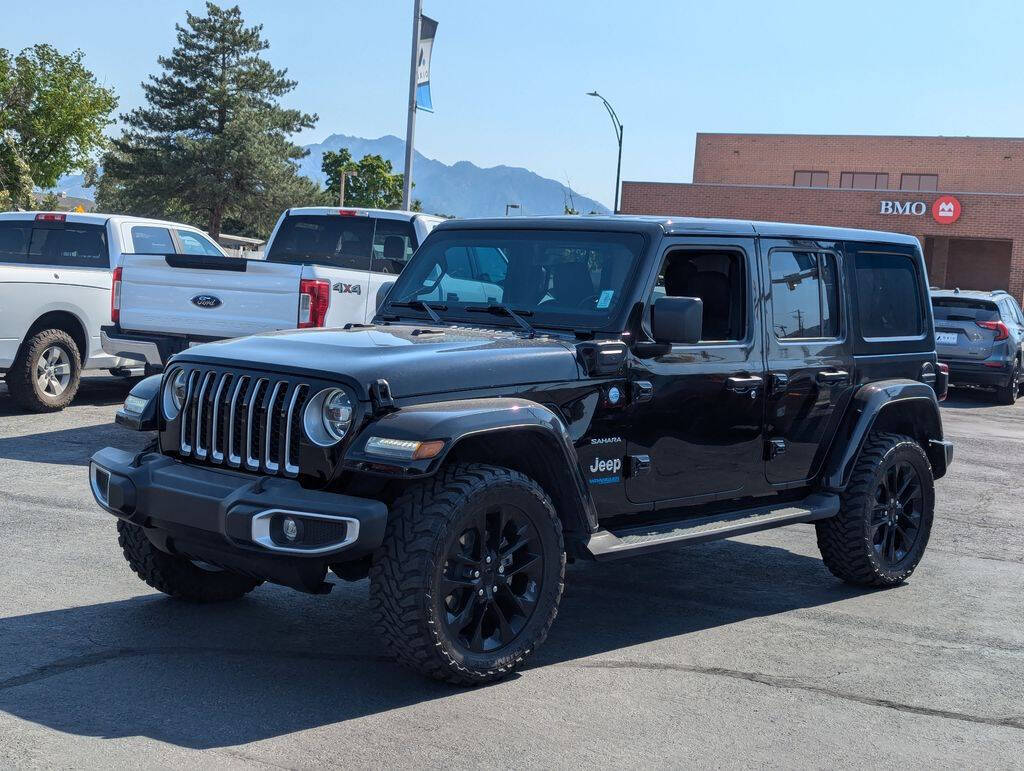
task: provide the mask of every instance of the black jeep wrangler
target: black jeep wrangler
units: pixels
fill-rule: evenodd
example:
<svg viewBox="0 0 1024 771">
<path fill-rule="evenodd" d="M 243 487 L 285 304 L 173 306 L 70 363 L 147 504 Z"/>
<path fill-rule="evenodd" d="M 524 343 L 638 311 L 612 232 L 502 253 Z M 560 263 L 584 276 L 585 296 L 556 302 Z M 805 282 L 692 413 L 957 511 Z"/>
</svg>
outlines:
<svg viewBox="0 0 1024 771">
<path fill-rule="evenodd" d="M 566 217 L 448 222 L 434 230 L 381 301 L 373 326 L 287 331 L 197 346 L 174 357 L 163 375 L 140 382 L 119 413 L 118 422 L 158 434 L 150 449 L 136 455 L 108 447 L 91 458 L 91 485 L 98 504 L 117 517 L 120 544 L 132 569 L 151 586 L 175 597 L 207 602 L 238 598 L 266 580 L 315 594 L 329 591 L 328 572 L 348 581 L 369 577 L 373 625 L 392 654 L 427 675 L 460 683 L 482 683 L 511 673 L 544 640 L 558 610 L 567 559 L 612 559 L 795 523 L 814 522 L 824 563 L 836 577 L 865 586 L 892 586 L 910 577 L 926 548 L 934 512 L 934 479 L 945 475 L 953 450 L 943 436 L 938 402 L 947 384 L 937 364 L 925 268 L 918 242 L 909 236 L 784 224 L 684 219 Z"/>
</svg>

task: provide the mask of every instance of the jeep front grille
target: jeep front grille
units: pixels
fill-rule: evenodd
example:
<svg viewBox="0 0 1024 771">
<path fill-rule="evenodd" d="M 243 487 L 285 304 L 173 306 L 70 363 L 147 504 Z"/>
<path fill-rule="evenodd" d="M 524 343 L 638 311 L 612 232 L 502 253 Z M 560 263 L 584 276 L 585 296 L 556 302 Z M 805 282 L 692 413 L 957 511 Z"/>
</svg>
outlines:
<svg viewBox="0 0 1024 771">
<path fill-rule="evenodd" d="M 206 464 L 219 465 L 272 475 L 296 476 L 299 472 L 298 461 L 302 409 L 309 397 L 310 388 L 308 384 L 251 373 L 226 372 L 186 367 L 188 385 L 185 400 L 177 419 L 177 453 L 182 457 Z"/>
</svg>

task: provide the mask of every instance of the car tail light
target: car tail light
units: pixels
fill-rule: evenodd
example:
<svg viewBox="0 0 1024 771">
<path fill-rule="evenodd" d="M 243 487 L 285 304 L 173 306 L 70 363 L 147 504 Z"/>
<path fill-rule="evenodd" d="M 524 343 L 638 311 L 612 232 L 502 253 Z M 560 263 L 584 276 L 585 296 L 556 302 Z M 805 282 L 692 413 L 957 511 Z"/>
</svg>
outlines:
<svg viewBox="0 0 1024 771">
<path fill-rule="evenodd" d="M 939 373 L 936 385 L 937 385 L 938 401 L 945 401 L 948 395 L 949 371 L 949 365 L 941 362 L 936 365 Z"/>
<path fill-rule="evenodd" d="M 341 216 L 359 216 L 359 212 L 355 210 L 339 209 L 338 214 Z"/>
<path fill-rule="evenodd" d="M 121 297 L 122 275 L 122 267 L 119 266 L 114 269 L 112 278 L 110 316 L 111 322 L 115 324 L 119 323 L 119 317 Z"/>
<path fill-rule="evenodd" d="M 66 214 L 62 213 L 41 213 L 36 215 L 35 219 L 36 221 L 57 222 L 65 222 L 66 218 Z"/>
<path fill-rule="evenodd" d="M 298 328 L 324 327 L 326 317 L 330 302 L 330 284 L 327 280 L 304 279 L 300 281 L 300 296 L 298 322 Z"/>
<path fill-rule="evenodd" d="M 977 326 L 990 330 L 995 331 L 995 341 L 999 341 L 1007 339 L 1009 336 L 1009 331 L 1006 325 L 1001 321 L 976 321 Z"/>
</svg>

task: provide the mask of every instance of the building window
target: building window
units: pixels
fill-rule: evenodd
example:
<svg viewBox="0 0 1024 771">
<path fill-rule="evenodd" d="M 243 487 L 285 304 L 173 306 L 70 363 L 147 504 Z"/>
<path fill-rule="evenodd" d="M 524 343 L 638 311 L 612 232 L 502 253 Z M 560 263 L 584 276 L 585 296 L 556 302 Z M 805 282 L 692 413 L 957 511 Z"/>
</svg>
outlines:
<svg viewBox="0 0 1024 771">
<path fill-rule="evenodd" d="M 862 189 L 866 190 L 881 189 L 888 189 L 888 173 L 864 172 L 841 172 L 840 187 L 848 189 Z"/>
<path fill-rule="evenodd" d="M 902 174 L 901 179 L 900 189 L 906 191 L 937 191 L 938 176 L 935 174 Z"/>
<path fill-rule="evenodd" d="M 828 187 L 828 171 L 815 171 L 799 170 L 794 172 L 793 186 L 798 187 Z"/>
</svg>

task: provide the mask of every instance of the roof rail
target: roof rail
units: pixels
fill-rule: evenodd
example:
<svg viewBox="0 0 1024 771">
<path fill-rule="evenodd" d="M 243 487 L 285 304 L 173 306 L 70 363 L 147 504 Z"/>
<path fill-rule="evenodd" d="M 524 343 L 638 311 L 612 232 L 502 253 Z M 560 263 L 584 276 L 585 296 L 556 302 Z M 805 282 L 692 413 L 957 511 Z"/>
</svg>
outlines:
<svg viewBox="0 0 1024 771">
<path fill-rule="evenodd" d="M 997 289 L 998 290 L 993 290 L 989 293 L 992 295 L 1005 295 L 1009 293 L 1005 290 Z"/>
</svg>

